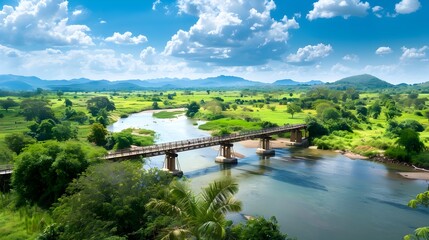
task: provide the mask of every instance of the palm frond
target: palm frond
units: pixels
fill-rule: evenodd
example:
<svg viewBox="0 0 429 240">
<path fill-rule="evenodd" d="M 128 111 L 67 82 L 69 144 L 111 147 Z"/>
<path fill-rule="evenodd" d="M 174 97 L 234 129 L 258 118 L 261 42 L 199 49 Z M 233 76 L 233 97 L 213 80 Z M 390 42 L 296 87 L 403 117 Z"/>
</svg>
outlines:
<svg viewBox="0 0 429 240">
<path fill-rule="evenodd" d="M 228 178 L 210 183 L 208 187 L 204 188 L 201 194 L 202 200 L 201 202 L 206 205 L 206 212 L 215 212 L 218 207 L 225 205 L 222 203 L 228 202 L 238 191 L 238 184 L 230 178 Z"/>
<path fill-rule="evenodd" d="M 182 209 L 173 204 L 170 203 L 164 200 L 155 199 L 151 199 L 145 206 L 147 207 L 145 208 L 152 208 L 157 210 L 167 215 L 178 216 L 182 216 L 183 214 Z"/>
<path fill-rule="evenodd" d="M 205 239 L 214 239 L 218 240 L 219 239 L 223 239 L 226 233 L 226 232 L 223 226 L 218 222 L 213 221 L 209 221 L 207 222 L 206 222 L 199 227 L 198 230 L 199 235 Z"/>
</svg>

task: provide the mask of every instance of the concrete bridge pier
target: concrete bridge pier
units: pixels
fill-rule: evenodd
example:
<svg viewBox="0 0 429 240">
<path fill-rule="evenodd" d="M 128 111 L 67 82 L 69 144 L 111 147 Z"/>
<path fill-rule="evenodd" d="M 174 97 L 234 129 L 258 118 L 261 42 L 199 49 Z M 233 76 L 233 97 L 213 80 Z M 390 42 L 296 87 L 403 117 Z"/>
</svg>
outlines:
<svg viewBox="0 0 429 240">
<path fill-rule="evenodd" d="M 177 157 L 179 156 L 173 151 L 167 151 L 165 157 L 163 170 L 166 171 L 168 171 L 170 173 L 174 176 L 181 177 L 183 176 L 183 171 L 180 170 L 180 166 Z"/>
<path fill-rule="evenodd" d="M 219 155 L 216 157 L 215 162 L 220 163 L 237 163 L 237 159 L 233 154 L 233 144 L 232 144 L 228 142 L 226 143 L 221 143 L 219 150 Z"/>
<path fill-rule="evenodd" d="M 295 129 L 297 130 L 291 130 L 290 135 L 290 142 L 294 142 L 301 143 L 303 139 L 303 135 L 301 130 L 299 129 Z"/>
<path fill-rule="evenodd" d="M 268 136 L 260 138 L 259 148 L 257 148 L 256 153 L 262 155 L 275 155 L 275 150 L 270 148 L 270 141 L 272 138 Z"/>
</svg>

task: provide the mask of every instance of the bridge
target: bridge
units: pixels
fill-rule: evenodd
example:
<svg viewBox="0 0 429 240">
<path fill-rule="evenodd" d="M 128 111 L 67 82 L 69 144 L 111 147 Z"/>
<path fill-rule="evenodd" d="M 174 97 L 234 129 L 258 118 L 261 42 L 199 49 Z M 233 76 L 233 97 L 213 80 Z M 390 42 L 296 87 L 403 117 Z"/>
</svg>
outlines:
<svg viewBox="0 0 429 240">
<path fill-rule="evenodd" d="M 177 152 L 180 152 L 197 149 L 220 145 L 219 154 L 216 158 L 216 162 L 223 163 L 236 163 L 238 159 L 234 157 L 232 146 L 234 142 L 258 138 L 260 139 L 259 147 L 256 152 L 263 155 L 274 155 L 275 151 L 270 148 L 270 140 L 272 135 L 288 132 L 291 132 L 290 141 L 296 143 L 301 143 L 306 135 L 306 130 L 307 126 L 304 124 L 300 124 L 296 125 L 289 125 L 259 130 L 233 134 L 217 137 L 207 137 L 164 143 L 143 147 L 138 147 L 130 149 L 125 149 L 107 154 L 104 158 L 107 160 L 111 160 L 115 161 L 139 157 L 150 157 L 154 156 L 165 155 L 164 168 L 175 175 L 181 176 L 183 173 L 180 168 L 177 158 Z"/>
<path fill-rule="evenodd" d="M 13 169 L 13 165 L 0 165 L 0 192 L 4 192 L 10 189 L 10 182 Z"/>
</svg>

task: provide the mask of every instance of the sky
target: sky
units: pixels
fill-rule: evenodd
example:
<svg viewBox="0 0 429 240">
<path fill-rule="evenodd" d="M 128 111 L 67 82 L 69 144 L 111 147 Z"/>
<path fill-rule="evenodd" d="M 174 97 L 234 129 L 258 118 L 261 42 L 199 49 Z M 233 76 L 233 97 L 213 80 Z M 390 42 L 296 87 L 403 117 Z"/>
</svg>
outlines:
<svg viewBox="0 0 429 240">
<path fill-rule="evenodd" d="M 115 80 L 132 79 L 151 79 L 168 77 L 193 79 L 224 75 L 237 76 L 256 81 L 271 82 L 281 79 L 292 79 L 298 81 L 320 80 L 330 82 L 349 76 L 361 74 L 371 74 L 391 83 L 416 83 L 429 81 L 429 0 L 311 0 L 90 0 L 0 0 L 0 74 L 10 74 L 39 77 L 48 80 L 82 78 Z"/>
</svg>

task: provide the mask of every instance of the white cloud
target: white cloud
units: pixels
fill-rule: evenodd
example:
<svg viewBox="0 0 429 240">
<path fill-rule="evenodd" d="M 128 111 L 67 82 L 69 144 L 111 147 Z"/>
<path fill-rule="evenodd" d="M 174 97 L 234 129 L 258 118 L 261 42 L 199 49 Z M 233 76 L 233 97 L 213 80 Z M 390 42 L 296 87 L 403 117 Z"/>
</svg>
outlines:
<svg viewBox="0 0 429 240">
<path fill-rule="evenodd" d="M 400 2 L 395 5 L 395 11 L 399 14 L 409 14 L 414 12 L 418 10 L 421 6 L 419 0 L 401 0 Z"/>
<path fill-rule="evenodd" d="M 308 45 L 302 48 L 298 49 L 296 54 L 290 54 L 287 58 L 287 62 L 291 64 L 302 65 L 308 65 L 313 64 L 317 61 L 328 56 L 333 50 L 333 48 L 329 45 L 325 45 L 321 43 L 317 44 L 319 45 Z"/>
<path fill-rule="evenodd" d="M 235 1 L 213 0 L 178 0 L 179 14 L 187 14 L 197 16 L 198 20 L 188 31 L 180 30 L 176 33 L 166 45 L 163 54 L 187 59 L 196 62 L 210 63 L 216 65 L 237 66 L 254 65 L 263 64 L 272 59 L 280 59 L 282 54 L 286 53 L 286 43 L 289 38 L 289 30 L 299 28 L 299 25 L 294 18 L 289 19 L 285 16 L 280 20 L 276 20 L 271 17 L 271 12 L 276 6 L 273 0 L 267 0 L 263 1 L 259 0 Z"/>
<path fill-rule="evenodd" d="M 162 3 L 161 0 L 157 0 L 153 2 L 152 6 L 152 10 L 154 11 L 158 8 L 156 7 Z"/>
<path fill-rule="evenodd" d="M 100 22 L 98 23 L 102 24 L 106 24 L 108 22 L 104 20 L 100 20 Z"/>
<path fill-rule="evenodd" d="M 344 56 L 343 59 L 344 60 L 346 61 L 357 62 L 359 61 L 359 57 L 357 55 L 353 54 L 348 54 Z"/>
<path fill-rule="evenodd" d="M 350 74 L 354 71 L 352 69 L 339 63 L 336 64 L 331 67 L 331 71 L 337 73 L 345 73 Z"/>
<path fill-rule="evenodd" d="M 140 55 L 140 59 L 145 63 L 148 64 L 154 64 L 156 62 L 157 52 L 156 54 L 156 49 L 150 46 L 141 51 Z"/>
<path fill-rule="evenodd" d="M 0 43 L 7 44 L 12 44 L 16 46 L 23 45 L 28 45 L 34 48 L 38 48 L 53 45 L 93 45 L 92 39 L 87 33 L 91 29 L 85 25 L 68 25 L 68 2 L 63 0 L 45 0 L 41 1 L 29 0 L 20 0 L 17 6 L 4 5 L 0 13 Z"/>
<path fill-rule="evenodd" d="M 375 16 L 378 16 L 376 17 L 381 18 L 382 16 L 381 12 L 383 11 L 383 7 L 379 6 L 374 6 L 372 9 L 373 12 Z"/>
<path fill-rule="evenodd" d="M 429 48 L 428 46 L 424 46 L 418 49 L 416 48 L 410 48 L 402 47 L 401 49 L 403 53 L 401 57 L 400 56 L 400 60 L 404 61 L 409 60 L 419 60 L 426 61 L 426 52 Z"/>
<path fill-rule="evenodd" d="M 82 14 L 83 12 L 83 11 L 78 9 L 78 10 L 73 11 L 72 14 L 73 16 L 77 16 Z"/>
<path fill-rule="evenodd" d="M 139 35 L 135 37 L 132 37 L 133 34 L 130 32 L 128 31 L 123 34 L 116 32 L 110 37 L 108 37 L 104 40 L 107 42 L 112 42 L 116 44 L 133 44 L 135 45 L 147 42 L 148 41 L 146 36 L 142 35 Z"/>
<path fill-rule="evenodd" d="M 346 19 L 352 16 L 356 16 L 361 17 L 367 15 L 367 11 L 370 7 L 370 4 L 367 2 L 362 2 L 359 0 L 319 0 L 313 4 L 313 9 L 307 15 L 308 20 L 313 20 L 319 18 L 332 18 L 338 16 L 340 16 Z"/>
<path fill-rule="evenodd" d="M 374 52 L 378 55 L 384 55 L 392 53 L 392 49 L 390 47 L 386 47 L 382 46 L 383 47 L 380 47 Z"/>
</svg>

